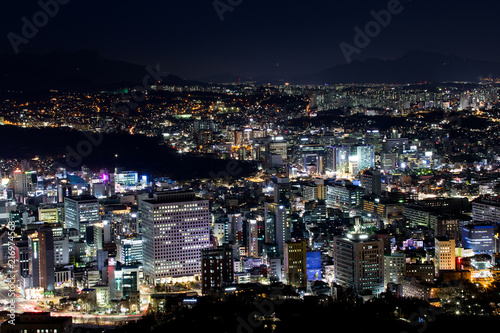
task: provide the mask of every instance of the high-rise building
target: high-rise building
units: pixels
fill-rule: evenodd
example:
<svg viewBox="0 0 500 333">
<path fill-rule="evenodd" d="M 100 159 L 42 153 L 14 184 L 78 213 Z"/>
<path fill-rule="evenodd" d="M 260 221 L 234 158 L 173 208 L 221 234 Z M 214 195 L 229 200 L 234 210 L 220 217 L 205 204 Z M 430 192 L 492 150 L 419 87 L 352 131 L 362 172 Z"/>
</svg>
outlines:
<svg viewBox="0 0 500 333">
<path fill-rule="evenodd" d="M 307 273 L 307 240 L 302 240 L 297 242 L 286 242 L 284 252 L 284 278 L 286 279 L 287 283 L 295 287 L 306 287 L 308 278 Z"/>
<path fill-rule="evenodd" d="M 448 236 L 454 238 L 457 243 L 461 243 L 462 235 L 462 229 L 464 222 L 463 218 L 459 216 L 455 216 L 451 214 L 441 214 L 438 216 L 436 216 L 434 224 L 435 226 L 435 237 L 441 237 Z"/>
<path fill-rule="evenodd" d="M 308 281 L 315 281 L 322 280 L 322 276 L 321 272 L 322 268 L 321 261 L 321 251 L 308 251 L 306 256 L 307 264 L 307 271 Z"/>
<path fill-rule="evenodd" d="M 16 261 L 18 264 L 18 269 L 16 270 L 18 282 L 23 278 L 28 278 L 30 273 L 29 266 L 30 268 L 30 256 L 29 245 L 27 240 L 21 240 L 16 242 L 14 247 L 16 255 Z"/>
<path fill-rule="evenodd" d="M 282 259 L 279 257 L 268 257 L 267 262 L 268 260 L 268 276 L 270 281 L 279 282 L 283 281 L 282 280 Z"/>
<path fill-rule="evenodd" d="M 70 197 L 64 197 L 65 221 L 65 228 L 73 228 L 78 229 L 81 239 L 85 238 L 87 226 L 92 226 L 95 224 L 100 222 L 99 207 L 99 203 L 97 197 L 86 195 L 80 195 L 82 196 Z"/>
<path fill-rule="evenodd" d="M 142 200 L 140 204 L 140 212 L 142 219 L 143 252 L 144 272 L 145 278 L 153 284 L 164 283 L 176 278 L 193 279 L 201 273 L 201 250 L 209 247 L 210 242 L 209 209 L 209 200 L 197 200 L 194 192 L 186 191 L 155 192 L 153 199 Z"/>
<path fill-rule="evenodd" d="M 349 233 L 344 237 L 338 236 L 334 237 L 334 282 L 344 287 L 353 288 L 358 295 L 373 294 L 377 294 L 384 291 L 384 245 L 382 241 L 372 237 L 370 235 L 359 232 L 359 226 L 355 232 Z"/>
<path fill-rule="evenodd" d="M 361 205 L 361 200 L 364 194 L 364 189 L 361 187 L 353 185 L 346 185 L 344 186 L 335 184 L 333 185 L 327 185 L 326 192 L 326 203 L 328 207 L 344 209 L 356 208 Z"/>
<path fill-rule="evenodd" d="M 291 184 L 289 178 L 284 178 L 280 177 L 274 185 L 274 202 L 278 204 L 283 205 L 286 207 L 290 207 L 291 191 Z"/>
<path fill-rule="evenodd" d="M 228 214 L 228 241 L 231 242 L 237 243 L 241 243 L 243 239 L 242 220 L 242 215 L 238 213 L 234 214 Z"/>
<path fill-rule="evenodd" d="M 291 221 L 290 210 L 283 205 L 275 203 L 266 203 L 265 216 L 272 215 L 266 219 L 266 239 L 272 239 L 272 234 L 274 231 L 274 234 L 279 253 L 282 255 L 283 254 L 285 242 L 289 241 L 291 238 Z M 274 230 L 272 230 L 272 223 L 270 226 L 270 222 L 274 222 Z"/>
<path fill-rule="evenodd" d="M 57 187 L 58 203 L 64 203 L 64 198 L 67 197 L 72 196 L 72 188 L 70 183 L 61 181 L 58 181 Z"/>
<path fill-rule="evenodd" d="M 359 146 L 355 149 L 357 149 L 357 156 L 358 170 L 360 171 L 368 169 L 374 168 L 375 164 L 375 153 L 374 146 L 370 146 L 368 145 L 366 146 Z"/>
<path fill-rule="evenodd" d="M 54 232 L 54 262 L 55 266 L 62 266 L 70 264 L 70 252 L 69 237 L 66 235 L 56 235 Z"/>
<path fill-rule="evenodd" d="M 491 254 L 495 253 L 495 234 L 494 225 L 485 223 L 474 223 L 463 226 L 462 233 L 462 248 L 469 248 L 473 250 L 475 254 Z"/>
<path fill-rule="evenodd" d="M 287 143 L 284 139 L 283 137 L 273 137 L 269 143 L 268 144 L 268 152 L 272 154 L 274 154 L 281 155 L 283 160 L 286 160 L 288 155 L 287 152 Z"/>
<path fill-rule="evenodd" d="M 42 288 L 47 291 L 53 291 L 54 289 L 55 278 L 54 269 L 54 240 L 52 230 L 50 227 L 41 227 L 35 232 L 29 235 L 28 239 L 29 247 L 30 265 L 29 269 L 32 281 L 32 287 L 37 288 Z"/>
<path fill-rule="evenodd" d="M 382 152 L 380 156 L 381 162 L 381 169 L 387 172 L 389 172 L 395 169 L 398 161 L 397 158 L 397 154 L 395 153 L 390 153 Z"/>
<path fill-rule="evenodd" d="M 406 270 L 406 259 L 404 254 L 400 253 L 393 253 L 395 254 L 385 255 L 384 258 L 384 284 L 386 288 L 388 283 L 400 284 L 405 276 Z"/>
<path fill-rule="evenodd" d="M 434 278 L 435 274 L 435 267 L 434 263 L 424 262 L 425 263 L 419 262 L 414 263 L 406 264 L 406 268 L 405 277 L 414 277 L 419 280 L 429 283 L 433 283 Z"/>
<path fill-rule="evenodd" d="M 500 200 L 498 197 L 484 196 L 485 197 L 480 197 L 476 199 L 472 202 L 472 218 L 474 221 L 491 222 L 496 223 L 500 223 Z"/>
<path fill-rule="evenodd" d="M 233 260 L 233 253 L 231 248 L 227 243 L 226 245 L 216 248 L 204 249 L 202 252 L 201 266 L 202 293 L 206 294 L 210 291 L 218 291 L 225 284 L 233 283 L 234 279 Z"/>
<path fill-rule="evenodd" d="M 142 238 L 138 237 L 139 238 L 135 238 L 121 239 L 118 251 L 119 255 L 118 261 L 119 261 L 126 266 L 143 262 L 143 243 Z"/>
<path fill-rule="evenodd" d="M 61 208 L 55 207 L 39 207 L 38 210 L 38 221 L 44 222 L 47 223 L 57 223 L 61 222 L 61 211 L 60 213 Z"/>
<path fill-rule="evenodd" d="M 373 194 L 379 197 L 381 196 L 382 191 L 381 172 L 377 170 L 369 170 L 362 173 L 361 178 L 361 185 L 365 190 L 365 194 L 367 195 L 371 195 Z"/>
<path fill-rule="evenodd" d="M 435 237 L 435 264 L 436 274 L 439 274 L 439 271 L 446 270 L 455 270 L 456 266 L 455 259 L 455 240 L 447 235 L 443 237 Z"/>
<path fill-rule="evenodd" d="M 28 196 L 28 194 L 32 193 L 36 190 L 37 184 L 37 171 L 24 171 L 17 169 L 14 172 L 14 180 L 13 178 L 14 191 L 16 195 Z"/>
<path fill-rule="evenodd" d="M 349 159 L 351 155 L 351 147 L 347 146 L 333 147 L 335 146 L 328 146 L 326 152 L 326 170 L 332 172 L 340 174 L 345 174 L 349 173 L 349 166 L 350 164 Z"/>
<path fill-rule="evenodd" d="M 248 220 L 247 229 L 248 233 L 247 248 L 247 256 L 252 257 L 259 257 L 259 253 L 258 248 L 259 250 L 258 241 L 258 225 L 256 220 L 254 219 L 250 219 Z"/>
</svg>

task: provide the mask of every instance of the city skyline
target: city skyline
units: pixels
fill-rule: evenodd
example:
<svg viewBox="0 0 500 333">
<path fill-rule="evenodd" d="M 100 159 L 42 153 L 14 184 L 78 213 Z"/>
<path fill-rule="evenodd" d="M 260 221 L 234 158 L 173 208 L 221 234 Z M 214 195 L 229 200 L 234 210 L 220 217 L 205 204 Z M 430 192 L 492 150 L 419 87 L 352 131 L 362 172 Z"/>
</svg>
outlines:
<svg viewBox="0 0 500 333">
<path fill-rule="evenodd" d="M 365 0 L 337 3 L 325 2 L 217 0 L 176 2 L 24 0 L 4 5 L 0 31 L 5 37 L 0 44 L 0 333 L 71 333 L 186 332 L 285 333 L 304 332 L 323 327 L 349 327 L 352 332 L 383 329 L 387 333 L 469 330 L 500 326 L 500 48 L 491 38 L 499 33 L 495 18 L 500 5 L 491 1 Z"/>
</svg>

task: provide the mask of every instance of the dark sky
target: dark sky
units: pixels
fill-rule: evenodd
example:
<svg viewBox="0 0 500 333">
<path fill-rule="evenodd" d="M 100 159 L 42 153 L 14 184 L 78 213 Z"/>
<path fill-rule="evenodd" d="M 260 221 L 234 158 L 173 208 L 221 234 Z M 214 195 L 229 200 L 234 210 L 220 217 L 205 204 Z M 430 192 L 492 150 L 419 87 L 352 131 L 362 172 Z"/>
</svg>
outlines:
<svg viewBox="0 0 500 333">
<path fill-rule="evenodd" d="M 282 0 L 219 0 L 223 3 L 242 3 L 224 14 L 224 21 L 220 20 L 211 0 L 135 0 L 72 0 L 60 7 L 59 12 L 25 45 L 19 45 L 20 52 L 41 53 L 87 49 L 98 51 L 104 57 L 147 65 L 160 64 L 162 70 L 188 78 L 199 78 L 213 74 L 232 73 L 245 76 L 279 73 L 280 77 L 311 73 L 346 62 L 339 45 L 342 41 L 353 45 L 355 25 L 363 28 L 372 18 L 369 11 L 386 9 L 389 1 L 369 0 L 306 0 L 302 1 Z M 402 12 L 392 16 L 390 24 L 382 29 L 354 59 L 378 58 L 387 59 L 397 58 L 412 49 L 458 55 L 466 57 L 500 62 L 499 23 L 500 2 L 490 0 L 401 0 Z M 23 15 L 32 21 L 33 15 L 41 9 L 36 0 L 2 1 L 0 26 L 2 37 L 0 52 L 13 52 L 7 34 L 11 32 L 21 35 Z"/>
</svg>

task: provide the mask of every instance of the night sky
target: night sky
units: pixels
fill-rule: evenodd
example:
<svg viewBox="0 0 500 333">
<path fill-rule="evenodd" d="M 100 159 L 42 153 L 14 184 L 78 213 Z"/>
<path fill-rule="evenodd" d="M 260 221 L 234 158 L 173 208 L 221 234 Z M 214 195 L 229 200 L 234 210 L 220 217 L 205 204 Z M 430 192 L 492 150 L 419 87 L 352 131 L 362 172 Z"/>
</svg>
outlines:
<svg viewBox="0 0 500 333">
<path fill-rule="evenodd" d="M 147 65 L 161 64 L 162 70 L 190 79 L 199 79 L 208 75 L 230 73 L 250 77 L 265 75 L 291 76 L 310 73 L 347 63 L 338 44 L 342 42 L 353 44 L 355 26 L 362 28 L 373 19 L 369 11 L 386 9 L 389 1 L 369 0 L 330 1 L 250 0 L 219 0 L 223 3 L 240 4 L 225 13 L 222 22 L 211 0 L 154 1 L 108 0 L 70 0 L 67 4 L 61 5 L 58 13 L 25 45 L 19 45 L 20 52 L 44 54 L 56 51 L 77 51 L 83 49 L 95 50 L 107 58 Z M 392 16 L 391 22 L 353 59 L 379 58 L 394 59 L 411 50 L 456 54 L 464 57 L 500 62 L 499 23 L 500 2 L 488 0 L 401 0 L 402 12 Z M 2 1 L 0 26 L 2 37 L 0 52 L 14 53 L 7 35 L 10 31 L 21 35 L 22 17 L 26 16 L 30 21 L 41 8 L 35 0 Z"/>
</svg>

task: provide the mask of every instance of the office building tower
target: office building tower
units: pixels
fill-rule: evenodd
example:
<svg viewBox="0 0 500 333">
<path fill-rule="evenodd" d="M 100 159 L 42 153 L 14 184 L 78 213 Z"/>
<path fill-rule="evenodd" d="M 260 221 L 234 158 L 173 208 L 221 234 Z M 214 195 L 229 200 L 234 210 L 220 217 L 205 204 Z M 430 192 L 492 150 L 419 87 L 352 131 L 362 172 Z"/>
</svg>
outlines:
<svg viewBox="0 0 500 333">
<path fill-rule="evenodd" d="M 388 283 L 401 284 L 406 272 L 406 258 L 404 254 L 400 253 L 395 253 L 393 254 L 386 254 L 384 257 L 384 285 L 386 288 Z"/>
<path fill-rule="evenodd" d="M 256 220 L 254 219 L 249 219 L 247 225 L 248 236 L 247 245 L 247 256 L 252 257 L 259 257 L 258 235 L 258 225 Z"/>
<path fill-rule="evenodd" d="M 333 185 L 327 185 L 326 190 L 326 201 L 327 207 L 343 209 L 349 209 L 358 207 L 361 203 L 361 200 L 364 195 L 364 189 L 361 187 L 348 184 L 344 186 L 335 184 Z"/>
<path fill-rule="evenodd" d="M 357 152 L 357 155 L 358 171 L 374 168 L 375 164 L 375 153 L 374 146 L 370 146 L 366 145 L 368 146 L 359 146 L 356 148 Z"/>
<path fill-rule="evenodd" d="M 229 224 L 229 220 L 226 216 L 222 216 L 217 218 L 213 224 L 213 236 L 215 236 L 216 237 L 218 242 L 218 246 L 220 246 L 224 244 L 229 243 L 229 231 L 230 227 Z"/>
<path fill-rule="evenodd" d="M 86 234 L 87 226 L 92 226 L 95 224 L 100 222 L 99 205 L 97 198 L 93 196 L 85 195 L 72 197 L 64 197 L 65 223 L 65 228 L 73 228 L 78 229 L 81 239 L 84 239 Z"/>
<path fill-rule="evenodd" d="M 307 265 L 307 280 L 310 281 L 320 281 L 322 280 L 322 276 L 321 272 L 322 268 L 321 263 L 321 251 L 308 251 L 306 255 Z"/>
<path fill-rule="evenodd" d="M 243 239 L 242 231 L 243 229 L 242 215 L 238 213 L 234 214 L 228 214 L 227 219 L 228 217 L 228 242 L 235 243 L 241 243 Z"/>
<path fill-rule="evenodd" d="M 143 256 L 145 279 L 153 284 L 164 283 L 176 278 L 193 279 L 201 273 L 201 250 L 210 246 L 209 200 L 197 200 L 194 192 L 180 191 L 155 192 L 153 199 L 143 200 L 140 205 L 140 213 L 142 218 Z"/>
<path fill-rule="evenodd" d="M 40 271 L 40 287 L 47 291 L 53 291 L 54 289 L 55 278 L 54 271 L 54 239 L 51 227 L 43 227 L 38 230 L 39 246 L 39 253 L 40 261 L 39 259 Z"/>
<path fill-rule="evenodd" d="M 46 291 L 53 291 L 54 289 L 55 278 L 54 271 L 54 242 L 52 230 L 50 227 L 42 227 L 28 236 L 28 241 L 30 261 L 29 271 L 31 276 L 31 287 L 36 288 L 42 288 Z"/>
<path fill-rule="evenodd" d="M 119 256 L 117 260 L 126 266 L 141 263 L 143 262 L 143 243 L 142 238 L 138 237 L 139 238 L 134 238 L 122 239 L 120 242 L 118 252 Z"/>
<path fill-rule="evenodd" d="M 374 294 L 378 294 L 385 290 L 384 281 L 384 245 L 382 241 L 360 232 L 360 228 L 357 224 L 355 231 L 347 234 L 346 237 L 338 236 L 334 237 L 334 282 L 344 287 L 351 288 L 359 295 Z"/>
<path fill-rule="evenodd" d="M 474 221 L 491 222 L 496 223 L 500 223 L 500 201 L 499 197 L 483 196 L 476 199 L 472 202 L 472 218 Z"/>
<path fill-rule="evenodd" d="M 284 277 L 287 283 L 295 287 L 306 287 L 308 278 L 307 271 L 307 240 L 302 240 L 297 242 L 286 242 L 284 250 Z"/>
<path fill-rule="evenodd" d="M 455 240 L 447 236 L 442 237 L 435 237 L 435 267 L 436 275 L 438 275 L 439 271 L 448 270 L 455 270 L 456 266 L 455 259 Z"/>
<path fill-rule="evenodd" d="M 455 239 L 456 243 L 460 244 L 462 239 L 462 230 L 464 223 L 464 218 L 450 214 L 439 214 L 439 216 L 436 216 L 434 221 L 435 229 L 435 237 L 441 237 L 448 236 Z"/>
<path fill-rule="evenodd" d="M 37 185 L 37 177 L 38 175 L 36 171 L 24 171 L 16 169 L 13 174 L 13 179 L 14 191 L 16 195 L 29 196 L 27 195 L 32 194 L 35 192 Z"/>
<path fill-rule="evenodd" d="M 58 223 L 62 221 L 61 216 L 61 209 L 57 207 L 44 207 L 40 206 L 38 209 L 38 221 L 45 222 L 45 223 L 54 224 Z"/>
<path fill-rule="evenodd" d="M 283 137 L 273 137 L 269 143 L 268 142 L 268 147 L 267 152 L 271 154 L 275 154 L 281 156 L 283 160 L 286 160 L 288 156 L 287 151 L 287 144 Z"/>
<path fill-rule="evenodd" d="M 327 154 L 326 171 L 334 172 L 341 175 L 349 173 L 349 169 L 350 165 L 349 159 L 351 155 L 351 147 L 347 146 L 342 146 L 338 147 L 327 147 Z"/>
<path fill-rule="evenodd" d="M 419 280 L 429 283 L 433 283 L 435 274 L 435 267 L 434 263 L 423 262 L 417 261 L 419 262 L 406 264 L 406 268 L 405 277 L 414 277 Z"/>
<path fill-rule="evenodd" d="M 475 254 L 487 254 L 492 255 L 495 251 L 495 232 L 494 225 L 480 222 L 474 223 L 463 226 L 462 231 L 462 248 L 469 248 L 473 250 Z"/>
<path fill-rule="evenodd" d="M 16 272 L 17 280 L 20 281 L 23 279 L 28 278 L 30 274 L 30 249 L 28 240 L 24 239 L 15 243 L 14 250 L 15 248 L 15 258 L 18 265 L 16 270 L 12 270 Z"/>
<path fill-rule="evenodd" d="M 275 239 L 280 255 L 283 255 L 284 248 L 284 244 L 291 239 L 291 222 L 290 211 L 284 205 L 280 205 L 276 203 L 266 203 L 265 216 L 267 216 L 266 221 L 266 239 L 270 240 Z M 273 231 L 272 224 L 274 222 L 274 229 Z"/>
<path fill-rule="evenodd" d="M 233 260 L 233 255 L 232 248 L 227 244 L 221 247 L 206 249 L 202 250 L 201 260 L 202 292 L 204 295 L 212 291 L 219 291 L 223 286 L 225 284 L 233 283 L 234 279 Z"/>
<path fill-rule="evenodd" d="M 57 185 L 57 189 L 58 203 L 64 203 L 64 198 L 72 196 L 72 188 L 71 184 L 67 182 L 59 181 Z"/>
<path fill-rule="evenodd" d="M 337 164 L 336 157 L 337 159 L 336 151 L 336 147 L 328 146 L 326 149 L 326 171 L 331 172 L 335 172 L 336 170 L 336 162 Z"/>
<path fill-rule="evenodd" d="M 100 249 L 96 251 L 97 264 L 98 268 L 99 271 L 103 271 L 102 270 L 105 266 L 105 264 L 109 257 L 108 256 L 108 252 L 101 249 Z"/>
<path fill-rule="evenodd" d="M 390 153 L 382 152 L 380 156 L 381 162 L 381 169 L 385 171 L 385 172 L 389 172 L 393 171 L 396 167 L 398 161 L 396 153 Z"/>
<path fill-rule="evenodd" d="M 55 267 L 60 266 L 68 265 L 70 262 L 70 252 L 69 237 L 66 235 L 56 235 L 53 228 L 54 244 L 54 263 Z"/>
<path fill-rule="evenodd" d="M 270 256 L 267 258 L 268 274 L 269 281 L 274 282 L 281 282 L 282 280 L 282 274 L 283 270 L 282 259 L 279 257 L 274 257 Z"/>
<path fill-rule="evenodd" d="M 278 204 L 283 205 L 286 207 L 290 207 L 291 191 L 291 184 L 289 178 L 279 177 L 281 178 L 278 178 L 276 183 L 274 183 L 274 202 Z"/>
<path fill-rule="evenodd" d="M 374 195 L 380 197 L 382 193 L 382 183 L 381 172 L 377 170 L 367 170 L 362 173 L 361 178 L 361 187 L 363 187 L 366 195 Z"/>
</svg>

